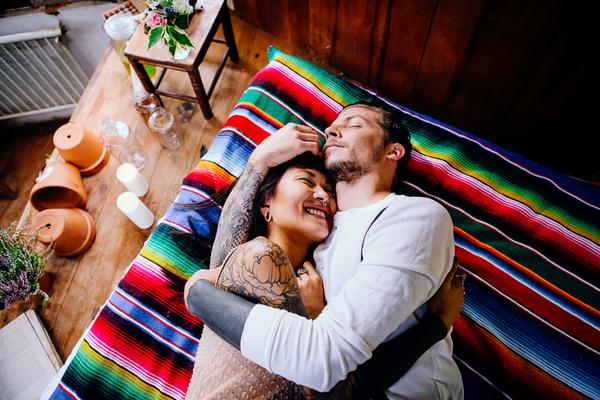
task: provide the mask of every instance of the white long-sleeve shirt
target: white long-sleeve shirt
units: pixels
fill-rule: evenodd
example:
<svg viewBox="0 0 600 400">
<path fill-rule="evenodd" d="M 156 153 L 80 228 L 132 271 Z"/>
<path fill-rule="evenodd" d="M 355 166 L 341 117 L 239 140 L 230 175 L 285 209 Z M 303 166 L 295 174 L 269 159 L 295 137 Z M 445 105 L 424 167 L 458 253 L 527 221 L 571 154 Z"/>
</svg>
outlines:
<svg viewBox="0 0 600 400">
<path fill-rule="evenodd" d="M 450 216 L 442 206 L 430 199 L 392 194 L 368 207 L 340 211 L 335 215 L 333 233 L 315 250 L 316 267 L 323 281 L 327 305 L 317 319 L 310 320 L 288 312 L 260 305 L 253 308 L 246 322 L 241 341 L 241 351 L 244 356 L 273 372 L 297 383 L 321 391 L 327 391 L 372 356 L 373 350 L 384 341 L 397 335 L 417 322 L 413 313 L 422 316 L 426 307 L 425 303 L 436 291 L 451 267 L 454 254 L 454 241 Z M 390 388 L 387 394 L 392 398 L 426 399 L 463 397 L 461 376 L 452 358 L 452 343 L 449 334 L 444 340 L 437 343 L 422 356 L 406 375 Z M 387 208 L 368 231 L 369 226 L 380 211 Z M 364 238 L 363 261 L 360 254 Z"/>
</svg>

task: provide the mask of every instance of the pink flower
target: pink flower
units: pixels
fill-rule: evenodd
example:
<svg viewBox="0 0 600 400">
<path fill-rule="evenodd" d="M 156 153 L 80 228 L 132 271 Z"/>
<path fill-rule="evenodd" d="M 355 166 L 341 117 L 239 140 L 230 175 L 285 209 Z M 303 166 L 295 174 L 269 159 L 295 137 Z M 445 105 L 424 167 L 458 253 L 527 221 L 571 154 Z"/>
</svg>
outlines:
<svg viewBox="0 0 600 400">
<path fill-rule="evenodd" d="M 167 22 L 167 20 L 155 12 L 150 12 L 146 18 L 145 22 L 151 29 L 158 26 L 165 25 Z"/>
</svg>

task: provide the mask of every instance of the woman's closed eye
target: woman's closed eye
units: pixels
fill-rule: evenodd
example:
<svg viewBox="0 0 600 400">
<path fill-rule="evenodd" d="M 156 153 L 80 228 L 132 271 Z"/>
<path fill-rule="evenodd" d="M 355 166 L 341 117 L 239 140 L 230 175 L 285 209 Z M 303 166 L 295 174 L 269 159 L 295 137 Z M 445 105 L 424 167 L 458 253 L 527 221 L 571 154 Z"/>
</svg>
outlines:
<svg viewBox="0 0 600 400">
<path fill-rule="evenodd" d="M 310 187 L 314 187 L 315 185 L 314 181 L 312 179 L 304 177 L 302 177 L 298 179 Z"/>
</svg>

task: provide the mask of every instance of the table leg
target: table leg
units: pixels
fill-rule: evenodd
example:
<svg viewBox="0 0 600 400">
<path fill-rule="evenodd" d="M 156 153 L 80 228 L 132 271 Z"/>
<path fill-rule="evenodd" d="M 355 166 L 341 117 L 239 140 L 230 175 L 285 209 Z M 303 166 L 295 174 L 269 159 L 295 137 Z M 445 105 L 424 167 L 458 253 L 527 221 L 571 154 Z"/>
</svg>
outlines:
<svg viewBox="0 0 600 400">
<path fill-rule="evenodd" d="M 223 31 L 227 44 L 230 49 L 230 53 L 229 54 L 230 58 L 233 62 L 237 62 L 239 59 L 238 52 L 234 36 L 234 34 L 229 11 L 225 4 L 222 10 L 222 16 L 221 20 Z"/>
<path fill-rule="evenodd" d="M 156 89 L 142 64 L 136 60 L 129 59 L 129 61 L 136 74 L 139 78 L 143 86 L 147 93 L 154 94 L 156 95 Z"/>
<path fill-rule="evenodd" d="M 188 73 L 195 93 L 199 103 L 201 109 L 205 118 L 208 119 L 212 118 L 213 114 L 210 106 L 208 97 L 203 86 L 200 75 L 198 69 L 194 69 Z"/>
</svg>

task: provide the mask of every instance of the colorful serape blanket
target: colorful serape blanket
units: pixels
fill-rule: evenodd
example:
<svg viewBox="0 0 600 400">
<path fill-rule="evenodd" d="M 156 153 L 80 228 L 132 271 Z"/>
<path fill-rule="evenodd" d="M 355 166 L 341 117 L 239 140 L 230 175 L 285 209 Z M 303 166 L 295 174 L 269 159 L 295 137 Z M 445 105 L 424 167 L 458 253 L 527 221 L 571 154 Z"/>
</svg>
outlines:
<svg viewBox="0 0 600 400">
<path fill-rule="evenodd" d="M 486 141 L 390 102 L 404 116 L 415 146 L 409 173 L 402 189 L 405 194 L 431 197 L 449 209 L 455 225 L 456 251 L 468 276 L 463 314 L 454 326 L 455 355 L 464 377 L 466 398 L 600 398 L 600 298 L 598 289 L 600 258 L 600 187 L 554 172 Z M 202 322 L 186 311 L 181 294 L 186 280 L 195 270 L 206 267 L 221 208 L 210 200 L 218 192 L 229 186 L 242 172 L 253 147 L 289 121 L 309 125 L 322 133 L 344 105 L 376 95 L 305 61 L 270 48 L 268 65 L 256 75 L 197 167 L 184 178 L 177 201 L 209 204 L 197 212 L 172 206 L 159 223 L 71 355 L 50 397 L 55 398 L 183 399 L 191 376 L 196 350 L 201 345 Z M 205 251 L 192 253 L 183 232 L 194 233 Z"/>
</svg>

